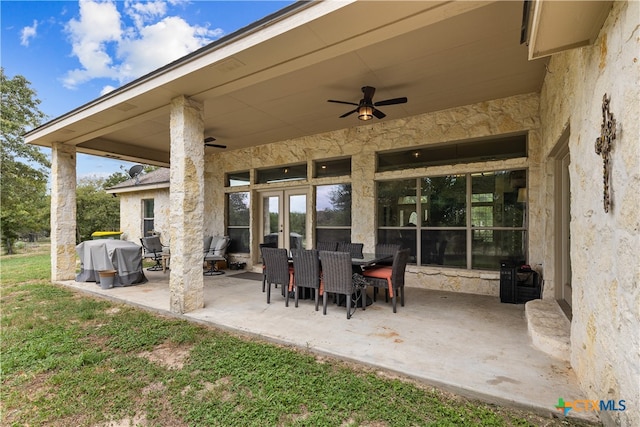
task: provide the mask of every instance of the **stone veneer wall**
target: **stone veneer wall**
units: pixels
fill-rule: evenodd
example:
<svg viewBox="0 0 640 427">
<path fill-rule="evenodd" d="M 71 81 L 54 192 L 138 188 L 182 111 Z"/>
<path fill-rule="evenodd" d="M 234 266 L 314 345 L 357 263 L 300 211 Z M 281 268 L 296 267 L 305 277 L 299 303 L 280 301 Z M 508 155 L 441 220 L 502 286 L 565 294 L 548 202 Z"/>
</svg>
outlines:
<svg viewBox="0 0 640 427">
<path fill-rule="evenodd" d="M 164 245 L 170 246 L 169 231 L 169 188 L 161 189 L 121 193 L 117 194 L 120 201 L 120 231 L 123 231 L 122 240 L 127 240 L 140 244 L 140 239 L 142 235 L 143 226 L 142 221 L 142 199 L 154 199 L 154 230 L 161 232 L 161 240 Z"/>
<path fill-rule="evenodd" d="M 571 336 L 571 362 L 586 393 L 590 399 L 626 400 L 627 410 L 623 412 L 602 411 L 601 416 L 607 424 L 640 426 L 640 288 L 640 236 L 640 91 L 640 1 L 613 2 L 613 8 L 593 46 L 565 52 L 552 57 L 541 93 L 542 153 L 545 157 L 555 146 L 565 130 L 569 129 L 571 200 L 571 253 L 573 301 Z M 612 208 L 605 214 L 603 207 L 603 160 L 595 151 L 595 141 L 600 134 L 602 97 L 606 92 L 611 98 L 610 110 L 617 121 L 617 135 L 611 155 L 611 174 Z M 552 205 L 552 191 L 547 191 L 540 205 Z M 551 252 L 545 256 L 545 263 L 553 263 Z"/>
<path fill-rule="evenodd" d="M 537 197 L 541 182 L 539 120 L 539 94 L 526 94 L 397 120 L 367 124 L 347 129 L 240 150 L 219 152 L 207 156 L 205 168 L 205 183 L 223 183 L 225 172 L 249 170 L 308 161 L 310 171 L 314 160 L 352 156 L 352 210 L 355 220 L 352 226 L 352 241 L 364 242 L 366 251 L 373 251 L 375 244 L 375 214 L 376 210 L 375 179 L 403 178 L 451 173 L 529 167 L 529 193 L 532 198 Z M 433 144 L 515 133 L 529 133 L 529 159 L 514 159 L 465 165 L 430 167 L 407 171 L 375 173 L 376 151 Z M 499 296 L 499 273 L 443 268 L 408 266 L 407 286 Z M 220 208 L 225 202 L 225 188 L 221 185 L 206 185 L 205 190 L 205 212 L 215 213 L 205 219 L 205 234 L 219 234 L 224 232 L 224 215 Z M 528 243 L 530 264 L 541 264 L 543 237 L 532 232 Z M 252 203 L 252 224 L 256 224 L 258 190 L 272 188 L 273 184 L 260 185 L 254 184 L 247 187 L 235 187 L 233 191 L 251 191 Z M 283 187 L 339 183 L 331 178 L 310 179 L 306 182 L 298 182 L 278 184 Z M 529 216 L 530 229 L 539 229 L 543 222 L 539 209 L 532 209 Z M 257 254 L 257 225 L 252 230 L 252 253 Z M 353 125 L 361 123 L 354 119 Z"/>
</svg>

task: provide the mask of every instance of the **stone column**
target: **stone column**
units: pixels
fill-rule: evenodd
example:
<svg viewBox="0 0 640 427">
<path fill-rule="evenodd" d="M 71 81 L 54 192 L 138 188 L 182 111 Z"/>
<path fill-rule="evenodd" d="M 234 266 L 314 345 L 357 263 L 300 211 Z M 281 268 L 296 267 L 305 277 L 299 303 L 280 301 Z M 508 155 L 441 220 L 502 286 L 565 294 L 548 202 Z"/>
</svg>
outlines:
<svg viewBox="0 0 640 427">
<path fill-rule="evenodd" d="M 51 182 L 51 212 L 50 216 L 51 234 L 51 281 L 71 280 L 75 279 L 76 259 L 75 247 L 76 243 L 76 151 L 75 146 L 67 146 L 61 143 L 54 143 L 52 147 Z"/>
<path fill-rule="evenodd" d="M 170 239 L 171 261 L 170 284 L 170 311 L 181 314 L 204 307 L 203 282 L 203 256 L 204 156 L 204 131 L 203 108 L 201 104 L 182 96 L 172 99 L 170 122 L 171 145 L 170 188 Z"/>
</svg>

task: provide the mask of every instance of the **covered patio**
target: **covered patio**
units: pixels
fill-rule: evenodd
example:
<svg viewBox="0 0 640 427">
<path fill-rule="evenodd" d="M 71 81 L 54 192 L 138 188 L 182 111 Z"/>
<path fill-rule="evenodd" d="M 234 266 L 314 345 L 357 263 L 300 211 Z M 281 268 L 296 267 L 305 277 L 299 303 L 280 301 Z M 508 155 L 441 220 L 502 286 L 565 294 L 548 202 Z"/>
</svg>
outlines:
<svg viewBox="0 0 640 427">
<path fill-rule="evenodd" d="M 144 271 L 150 282 L 136 286 L 102 289 L 94 283 L 62 282 L 64 286 L 86 293 L 133 305 L 162 314 L 174 316 L 269 341 L 311 351 L 320 357 L 329 356 L 367 365 L 387 374 L 410 378 L 467 397 L 497 404 L 519 407 L 547 416 L 563 416 L 554 406 L 560 396 L 566 400 L 585 399 L 568 361 L 554 358 L 534 347 L 528 334 L 524 304 L 502 304 L 497 297 L 407 288 L 406 304 L 393 314 L 390 303 L 381 298 L 363 311 L 359 308 L 350 320 L 345 319 L 345 307 L 330 305 L 325 316 L 315 311 L 313 300 L 300 300 L 298 309 L 291 301 L 287 309 L 279 292 L 273 292 L 271 304 L 267 304 L 260 280 L 246 279 L 243 271 L 228 271 L 224 275 L 205 278 L 204 308 L 180 315 L 171 313 L 169 303 L 169 273 Z M 592 413 L 572 411 L 571 416 L 596 420 Z"/>
<path fill-rule="evenodd" d="M 640 342 L 638 234 L 639 174 L 638 1 L 557 2 L 540 0 L 531 2 L 345 1 L 299 2 L 92 101 L 25 134 L 25 142 L 52 148 L 51 214 L 52 280 L 173 314 L 365 362 L 475 395 L 553 411 L 558 397 L 622 402 L 637 410 Z M 341 309 L 322 316 L 312 310 L 265 304 L 258 282 L 242 282 L 228 275 L 212 279 L 201 276 L 203 236 L 231 236 L 230 260 L 258 269 L 260 243 L 275 232 L 280 245 L 290 250 L 292 233 L 300 234 L 307 249 L 324 240 L 359 242 L 370 253 L 378 243 L 404 243 L 413 251 L 407 274 L 408 305 L 394 317 L 388 307 L 377 305 L 347 322 Z M 152 193 L 140 194 L 121 219 L 122 230 L 134 243 L 147 232 L 144 199 L 153 201 L 153 226 L 171 246 L 171 273 L 144 286 L 103 291 L 92 284 L 75 284 L 76 153 L 91 154 L 170 168 L 168 184 Z M 544 282 L 543 300 L 564 307 L 567 315 L 552 325 L 561 330 L 570 321 L 569 364 L 546 356 L 530 346 L 524 308 L 499 303 L 500 265 L 509 259 L 540 272 Z M 638 410 L 602 411 L 599 416 L 610 425 L 640 425 Z M 303 319 L 304 331 L 288 327 Z M 367 114 L 379 106 L 385 113 Z"/>
</svg>

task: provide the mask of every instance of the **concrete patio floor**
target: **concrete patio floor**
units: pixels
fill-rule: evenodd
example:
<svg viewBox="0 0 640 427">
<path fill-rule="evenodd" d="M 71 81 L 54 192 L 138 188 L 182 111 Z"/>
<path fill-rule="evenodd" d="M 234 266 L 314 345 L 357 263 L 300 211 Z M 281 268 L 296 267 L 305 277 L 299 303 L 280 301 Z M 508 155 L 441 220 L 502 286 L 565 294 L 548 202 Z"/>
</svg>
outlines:
<svg viewBox="0 0 640 427">
<path fill-rule="evenodd" d="M 411 378 L 472 399 L 529 410 L 545 416 L 562 416 L 554 407 L 561 396 L 566 401 L 586 398 L 578 386 L 577 379 L 568 362 L 554 358 L 534 347 L 527 332 L 524 305 L 503 304 L 495 297 L 406 288 L 406 307 L 399 306 L 396 315 L 382 297 L 363 312 L 360 307 L 348 321 L 345 308 L 329 304 L 326 316 L 322 315 L 322 305 L 316 313 L 313 300 L 301 300 L 297 309 L 292 299 L 287 309 L 279 289 L 272 293 L 271 305 L 266 303 L 266 294 L 261 292 L 261 281 L 234 278 L 240 271 L 227 271 L 225 275 L 205 277 L 205 307 L 179 317 L 262 338 L 269 341 L 302 347 L 313 352 L 356 362 Z M 64 286 L 169 315 L 169 273 L 144 271 L 150 282 L 144 284 L 103 290 L 96 283 L 62 282 Z M 590 421 L 598 421 L 594 414 L 571 411 L 571 415 Z"/>
</svg>

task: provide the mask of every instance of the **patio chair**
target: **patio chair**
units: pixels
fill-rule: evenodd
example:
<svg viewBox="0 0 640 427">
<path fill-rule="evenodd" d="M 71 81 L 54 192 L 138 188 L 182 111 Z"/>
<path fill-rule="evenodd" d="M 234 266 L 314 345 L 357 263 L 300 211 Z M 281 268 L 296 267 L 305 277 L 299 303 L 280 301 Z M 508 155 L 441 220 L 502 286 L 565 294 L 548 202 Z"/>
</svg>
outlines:
<svg viewBox="0 0 640 427">
<path fill-rule="evenodd" d="M 338 242 L 336 251 L 341 252 L 349 252 L 352 258 L 363 258 L 363 250 L 364 244 L 362 243 Z"/>
<path fill-rule="evenodd" d="M 401 306 L 404 306 L 404 279 L 406 267 L 408 261 L 410 249 L 403 249 L 396 252 L 394 256 L 392 266 L 381 266 L 365 270 L 362 274 L 366 278 L 370 285 L 375 287 L 374 294 L 374 301 L 376 300 L 377 288 L 381 288 L 385 289 L 385 297 L 387 302 L 389 295 L 392 299 L 393 312 L 396 313 L 397 294 L 400 293 Z"/>
<path fill-rule="evenodd" d="M 162 270 L 162 257 L 164 245 L 161 242 L 159 236 L 153 236 L 149 237 L 144 237 L 140 239 L 143 250 L 143 258 L 152 259 L 156 264 L 146 269 L 149 271 L 158 271 Z"/>
<path fill-rule="evenodd" d="M 287 299 L 286 304 L 288 307 L 288 301 L 289 293 L 288 291 L 289 285 L 292 281 L 293 269 L 289 267 L 287 250 L 283 248 L 262 247 L 262 253 L 265 266 L 265 274 L 267 290 L 267 303 L 270 304 L 271 284 L 280 284 Z"/>
<path fill-rule="evenodd" d="M 213 236 L 210 244 L 207 250 L 204 251 L 204 262 L 208 263 L 209 267 L 203 274 L 209 276 L 224 274 L 224 271 L 220 270 L 217 265 L 218 261 L 227 261 L 226 251 L 231 238 L 227 236 Z"/>
<path fill-rule="evenodd" d="M 320 250 L 331 251 L 335 251 L 337 250 L 338 242 L 336 241 L 320 241 L 316 243 L 316 248 L 319 252 Z"/>
<path fill-rule="evenodd" d="M 319 255 L 317 250 L 292 250 L 293 266 L 294 272 L 293 281 L 295 292 L 295 307 L 298 307 L 299 296 L 302 288 L 309 288 L 315 290 L 315 311 L 318 311 L 319 301 L 320 273 L 320 268 Z"/>
<path fill-rule="evenodd" d="M 266 247 L 273 248 L 277 248 L 277 242 L 267 242 L 259 244 L 260 255 L 262 260 L 262 271 L 263 275 L 262 286 L 262 292 L 265 292 L 266 282 L 266 270 L 264 261 L 264 257 L 262 253 L 262 249 Z M 277 284 L 276 287 L 277 289 Z"/>
<path fill-rule="evenodd" d="M 385 255 L 394 256 L 397 251 L 401 249 L 401 244 L 378 243 L 375 247 L 375 253 L 378 255 Z M 392 266 L 392 260 L 384 261 L 376 264 L 377 267 L 382 265 L 387 266 Z"/>
<path fill-rule="evenodd" d="M 352 267 L 351 256 L 348 252 L 328 251 L 320 251 L 319 254 L 322 264 L 323 298 L 323 314 L 326 315 L 328 293 L 345 296 L 347 313 L 347 320 L 352 316 L 351 309 L 352 295 L 359 289 L 354 285 Z M 362 291 L 362 306 L 363 310 L 366 308 L 365 293 Z"/>
</svg>

